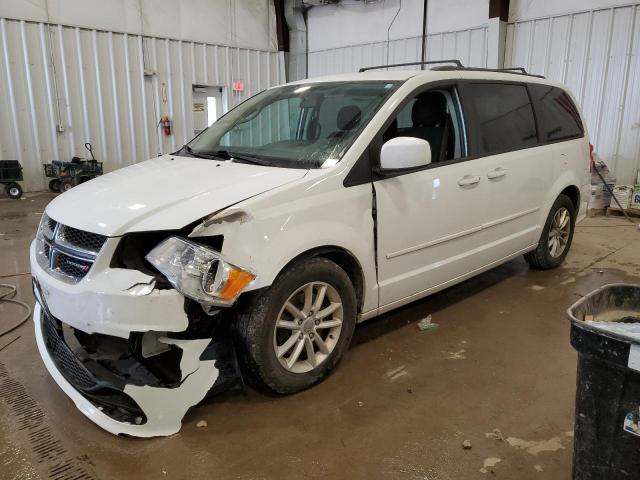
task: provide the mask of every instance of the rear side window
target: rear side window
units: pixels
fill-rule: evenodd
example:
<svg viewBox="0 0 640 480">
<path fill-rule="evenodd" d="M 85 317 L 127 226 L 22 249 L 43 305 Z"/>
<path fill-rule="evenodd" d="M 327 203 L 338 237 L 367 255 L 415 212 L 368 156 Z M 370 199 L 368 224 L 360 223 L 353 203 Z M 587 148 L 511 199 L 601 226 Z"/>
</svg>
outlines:
<svg viewBox="0 0 640 480">
<path fill-rule="evenodd" d="M 584 128 L 578 111 L 570 97 L 566 92 L 559 88 L 546 85 L 534 84 L 530 84 L 529 86 L 537 117 L 540 131 L 540 138 L 542 142 L 562 140 L 568 138 L 582 136 L 584 133 Z"/>
<path fill-rule="evenodd" d="M 525 85 L 505 84 L 478 83 L 469 85 L 469 95 L 476 115 L 479 155 L 488 155 L 537 146 L 537 135 L 534 114 Z"/>
</svg>

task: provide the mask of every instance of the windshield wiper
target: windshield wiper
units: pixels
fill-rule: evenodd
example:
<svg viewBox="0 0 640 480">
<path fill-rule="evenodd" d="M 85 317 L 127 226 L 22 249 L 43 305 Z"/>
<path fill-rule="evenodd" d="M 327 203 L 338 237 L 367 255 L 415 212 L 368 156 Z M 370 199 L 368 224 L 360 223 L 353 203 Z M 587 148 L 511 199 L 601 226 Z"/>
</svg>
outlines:
<svg viewBox="0 0 640 480">
<path fill-rule="evenodd" d="M 194 151 L 189 145 L 184 145 L 182 150 L 186 150 L 188 154 L 194 157 L 206 159 L 217 159 L 237 161 L 241 161 L 254 164 L 266 166 L 271 166 L 272 162 L 252 156 L 229 151 L 227 150 L 219 150 L 207 152 Z"/>
<path fill-rule="evenodd" d="M 188 145 L 184 145 L 182 150 L 186 150 L 187 153 L 192 156 L 198 158 L 209 159 L 213 159 L 218 158 L 216 157 L 218 156 L 207 153 L 202 152 L 198 152 L 194 150 Z"/>
<path fill-rule="evenodd" d="M 236 160 L 259 165 L 267 166 L 271 166 L 272 162 L 252 156 L 235 152 L 231 152 L 227 150 L 218 150 L 216 151 L 208 152 L 205 154 L 229 160 L 236 161 Z"/>
</svg>

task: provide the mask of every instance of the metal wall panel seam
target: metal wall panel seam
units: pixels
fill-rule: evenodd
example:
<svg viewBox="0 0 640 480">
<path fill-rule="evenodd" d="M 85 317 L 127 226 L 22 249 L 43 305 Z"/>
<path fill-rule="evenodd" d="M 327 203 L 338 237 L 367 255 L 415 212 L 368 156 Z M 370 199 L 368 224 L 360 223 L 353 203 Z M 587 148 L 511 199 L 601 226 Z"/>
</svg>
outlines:
<svg viewBox="0 0 640 480">
<path fill-rule="evenodd" d="M 217 45 L 213 45 L 213 69 L 214 79 L 215 85 L 219 85 L 219 77 L 218 70 L 219 72 L 218 53 L 218 49 Z"/>
<path fill-rule="evenodd" d="M 10 128 L 13 136 L 14 148 L 18 160 L 23 164 L 22 145 L 21 137 L 19 133 L 16 105 L 13 84 L 10 62 L 6 30 L 6 23 L 4 19 L 0 17 L 0 32 L 2 43 L 3 57 L 7 82 L 7 92 L 9 97 L 9 101 L 12 123 L 13 121 L 13 128 Z"/>
<path fill-rule="evenodd" d="M 308 51 L 309 54 L 314 53 L 329 52 L 342 49 L 347 49 L 367 45 L 372 45 L 392 43 L 407 40 L 421 39 L 423 35 L 414 35 L 410 36 L 392 39 L 388 42 L 384 40 L 343 45 L 337 47 L 333 47 L 321 49 L 311 50 Z M 448 34 L 453 34 L 468 31 L 483 30 L 487 28 L 487 25 L 481 25 L 470 28 L 432 33 L 428 34 L 427 38 L 434 36 L 442 36 Z"/>
<path fill-rule="evenodd" d="M 620 111 L 618 117 L 618 123 L 616 129 L 616 140 L 614 144 L 614 157 L 617 158 L 620 150 L 620 144 L 622 140 L 622 126 L 627 108 L 627 96 L 629 80 L 629 76 L 631 69 L 631 65 L 633 57 L 633 50 L 634 40 L 636 33 L 636 28 L 637 13 L 640 7 L 634 7 L 633 9 L 630 28 L 627 45 L 628 45 L 625 64 L 624 67 L 624 80 Z M 639 165 L 635 165 L 637 171 Z M 640 78 L 635 80 L 640 82 Z"/>
<path fill-rule="evenodd" d="M 165 46 L 166 63 L 167 95 L 167 100 L 168 110 L 169 116 L 172 121 L 174 120 L 173 95 L 173 78 L 171 64 L 170 45 L 170 41 L 166 39 Z M 175 135 L 170 135 L 171 152 L 176 151 Z M 159 117 L 156 120 L 157 123 L 159 121 Z M 161 133 L 157 134 L 161 136 Z"/>
<path fill-rule="evenodd" d="M 553 36 L 554 22 L 549 18 L 548 23 L 547 40 L 545 52 L 544 69 L 543 76 L 548 76 L 550 62 L 551 54 L 551 40 Z"/>
<path fill-rule="evenodd" d="M 67 62 L 64 45 L 63 30 L 59 25 L 57 29 L 58 33 L 58 41 L 60 53 L 60 58 L 64 92 L 65 98 L 65 104 L 67 123 L 65 130 L 68 134 L 67 149 L 67 153 L 66 157 L 70 159 L 73 155 L 73 151 L 75 143 L 75 135 L 73 130 L 71 127 L 72 123 L 72 111 L 69 96 L 69 84 L 67 72 Z"/>
<path fill-rule="evenodd" d="M 196 69 L 195 64 L 195 46 L 194 42 L 190 42 L 190 53 L 191 61 L 192 79 L 193 83 L 197 83 Z"/>
<path fill-rule="evenodd" d="M 120 118 L 118 100 L 117 80 L 116 75 L 113 40 L 113 33 L 109 32 L 108 37 L 108 42 L 109 64 L 112 85 L 113 105 L 114 112 L 113 115 L 113 119 L 115 131 L 116 143 L 116 152 L 119 164 L 122 165 L 122 151 L 120 125 Z"/>
<path fill-rule="evenodd" d="M 591 44 L 590 40 L 593 26 L 594 12 L 590 11 L 589 13 L 588 26 L 585 37 L 585 47 L 583 55 L 582 67 L 582 75 L 580 81 L 580 104 L 583 105 L 584 103 L 585 87 L 585 83 L 586 75 L 588 70 L 590 49 Z"/>
<path fill-rule="evenodd" d="M 151 44 L 153 67 L 153 73 L 150 78 L 153 95 L 151 99 L 153 107 L 154 117 L 154 122 L 155 142 L 157 149 L 156 154 L 160 154 L 164 153 L 164 149 L 163 140 L 159 131 L 159 122 L 161 115 L 160 106 L 158 100 L 160 96 L 160 91 L 159 78 L 160 68 L 158 60 L 157 45 L 157 41 L 155 37 L 151 38 L 143 38 L 143 43 L 147 57 L 147 62 L 149 62 L 148 53 L 148 44 L 151 40 Z M 146 68 L 152 68 L 149 64 Z M 142 77 L 146 79 L 144 72 Z M 147 98 L 142 100 L 146 102 Z"/>
<path fill-rule="evenodd" d="M 24 69 L 27 91 L 28 107 L 30 112 L 32 132 L 35 132 L 32 136 L 33 144 L 36 155 L 40 155 L 41 151 L 37 121 L 33 91 L 33 87 L 30 68 L 30 64 L 29 51 L 26 36 L 26 29 L 25 22 L 20 22 L 20 31 L 22 46 Z"/>
<path fill-rule="evenodd" d="M 640 2 L 633 2 L 612 6 L 605 6 L 588 9 L 577 10 L 554 14 L 528 18 L 523 20 L 517 20 L 508 22 L 514 24 L 519 24 L 529 22 L 536 20 L 547 19 L 547 18 L 551 19 L 570 15 L 574 15 L 585 14 L 591 12 L 598 12 L 611 9 L 619 9 L 637 6 L 640 5 Z"/>
<path fill-rule="evenodd" d="M 184 119 L 183 123 L 182 134 L 180 144 L 183 145 L 187 142 L 187 128 L 186 101 L 187 93 L 185 89 L 184 75 L 183 54 L 183 42 L 179 40 L 178 45 L 178 58 L 179 86 L 181 94 L 180 97 L 180 103 L 182 118 Z"/>
<path fill-rule="evenodd" d="M 208 72 L 207 57 L 206 44 L 202 44 L 202 53 L 203 59 L 202 63 L 203 73 L 203 83 L 208 86 Z"/>
<path fill-rule="evenodd" d="M 133 95 L 133 91 L 130 66 L 129 43 L 128 35 L 124 34 L 123 37 L 123 43 L 125 63 L 125 69 L 128 111 L 130 142 L 130 151 L 132 160 L 136 158 L 136 142 L 135 127 L 133 111 L 133 103 L 132 99 Z"/>
<path fill-rule="evenodd" d="M 84 31 L 95 31 L 99 33 L 107 33 L 111 32 L 120 35 L 127 35 L 130 37 L 136 37 L 141 36 L 145 38 L 152 38 L 152 35 L 128 32 L 120 30 L 110 30 L 102 28 L 94 28 L 76 25 L 68 23 L 61 23 L 43 22 L 35 20 L 28 20 L 11 17 L 0 17 L 10 22 L 24 22 L 27 24 L 35 24 L 42 23 L 46 25 L 55 27 L 60 26 L 64 28 L 77 29 Z M 246 45 L 235 45 L 224 42 L 217 42 L 214 44 L 223 47 L 229 47 L 227 46 L 270 52 L 275 52 L 278 50 L 270 49 L 261 49 Z M 191 41 L 197 43 L 201 43 L 203 42 L 176 37 L 164 37 L 156 37 L 173 41 Z M 215 45 L 212 43 L 206 43 L 209 45 Z"/>
<path fill-rule="evenodd" d="M 48 50 L 46 44 L 44 28 L 44 24 L 39 24 L 39 32 L 40 40 L 41 56 L 46 92 L 48 116 L 51 125 L 49 125 L 48 132 L 51 144 L 51 153 L 54 158 L 58 156 L 58 140 L 55 126 L 58 121 L 53 102 L 52 85 L 48 65 L 48 58 L 50 58 L 47 54 Z"/>
<path fill-rule="evenodd" d="M 77 57 L 81 99 L 81 104 L 83 123 L 84 142 L 91 142 L 92 139 L 89 128 L 87 105 L 87 99 L 84 74 L 84 65 L 82 57 L 82 50 L 80 38 L 80 29 L 76 27 L 74 31 L 75 37 L 76 49 Z"/>
<path fill-rule="evenodd" d="M 569 16 L 569 23 L 568 32 L 565 38 L 565 47 L 564 62 L 562 70 L 562 77 L 561 79 L 562 83 L 566 83 L 568 71 L 571 40 L 573 33 L 574 16 L 573 14 Z"/>
<path fill-rule="evenodd" d="M 611 48 L 613 33 L 613 27 L 615 14 L 613 9 L 609 9 L 609 21 L 607 35 L 607 44 L 604 62 L 603 76 L 599 91 L 599 100 L 598 113 L 596 117 L 596 123 L 595 130 L 597 137 L 597 143 L 599 143 L 602 132 L 600 127 L 602 118 L 604 101 L 605 96 L 604 93 L 606 88 L 608 77 L 610 62 Z"/>
<path fill-rule="evenodd" d="M 99 149 L 100 153 L 100 158 L 105 159 L 107 158 L 106 143 L 106 134 L 105 136 L 106 125 L 103 107 L 103 100 L 100 69 L 100 60 L 97 45 L 97 33 L 94 29 L 92 33 L 92 45 L 94 69 L 96 77 L 96 96 L 98 108 L 99 131 L 100 141 Z"/>
<path fill-rule="evenodd" d="M 139 74 L 140 85 L 141 101 L 143 120 L 143 134 L 144 140 L 143 149 L 145 158 L 150 158 L 149 129 L 149 122 L 146 101 L 145 82 L 145 78 L 144 74 L 145 68 L 144 52 L 143 37 L 139 36 L 137 38 L 139 60 L 138 65 L 140 69 L 140 76 Z"/>
</svg>

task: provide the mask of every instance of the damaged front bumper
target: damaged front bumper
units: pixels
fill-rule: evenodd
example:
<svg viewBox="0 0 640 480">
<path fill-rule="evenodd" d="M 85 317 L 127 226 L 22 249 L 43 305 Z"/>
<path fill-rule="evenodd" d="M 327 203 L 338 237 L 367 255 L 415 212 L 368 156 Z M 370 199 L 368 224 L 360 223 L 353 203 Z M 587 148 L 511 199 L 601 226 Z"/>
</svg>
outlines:
<svg viewBox="0 0 640 480">
<path fill-rule="evenodd" d="M 104 282 L 102 292 L 95 291 L 82 302 L 82 285 L 69 286 L 39 271 L 36 264 L 33 277 L 36 305 L 34 311 L 35 337 L 40 354 L 49 373 L 66 394 L 73 400 L 79 410 L 99 426 L 112 433 L 141 437 L 165 436 L 179 432 L 182 419 L 189 408 L 201 402 L 207 395 L 235 384 L 239 378 L 238 370 L 230 340 L 222 338 L 206 338 L 185 334 L 189 324 L 183 301 L 178 302 L 175 297 L 183 298 L 174 291 L 143 290 L 144 283 L 136 282 L 144 293 L 127 288 L 127 281 Z M 131 315 L 126 308 L 129 303 L 139 316 L 132 320 L 133 328 L 118 320 Z M 117 276 L 127 271 L 107 270 L 94 277 L 94 288 L 102 275 Z M 97 322 L 86 316 L 89 311 L 103 312 Z"/>
</svg>

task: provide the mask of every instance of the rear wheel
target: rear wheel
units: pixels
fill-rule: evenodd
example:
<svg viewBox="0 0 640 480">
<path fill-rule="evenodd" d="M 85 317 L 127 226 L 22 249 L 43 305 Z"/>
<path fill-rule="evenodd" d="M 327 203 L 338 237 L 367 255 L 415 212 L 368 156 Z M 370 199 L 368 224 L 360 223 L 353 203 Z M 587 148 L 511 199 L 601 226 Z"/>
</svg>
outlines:
<svg viewBox="0 0 640 480">
<path fill-rule="evenodd" d="M 243 353 L 243 363 L 246 371 L 252 379 L 278 393 L 293 393 L 308 388 L 326 377 L 337 364 L 350 343 L 356 321 L 356 297 L 354 288 L 347 274 L 336 264 L 328 259 L 316 257 L 297 264 L 288 269 L 277 278 L 273 285 L 240 307 L 237 330 Z"/>
<path fill-rule="evenodd" d="M 60 192 L 61 181 L 60 180 L 56 178 L 51 180 L 48 185 L 49 191 L 54 192 Z"/>
<path fill-rule="evenodd" d="M 63 193 L 69 190 L 75 186 L 75 182 L 73 180 L 69 179 L 65 179 L 64 181 L 63 179 L 60 185 L 60 191 Z"/>
<path fill-rule="evenodd" d="M 18 183 L 13 182 L 8 184 L 5 187 L 5 191 L 8 197 L 14 199 L 18 199 L 22 197 L 23 191 L 21 187 Z"/>
<path fill-rule="evenodd" d="M 549 269 L 554 268 L 562 264 L 566 257 L 570 248 L 574 232 L 576 216 L 574 205 L 570 198 L 564 195 L 560 195 L 556 200 L 552 207 L 546 222 L 536 250 L 525 254 L 526 261 L 533 267 L 541 269 Z"/>
</svg>

